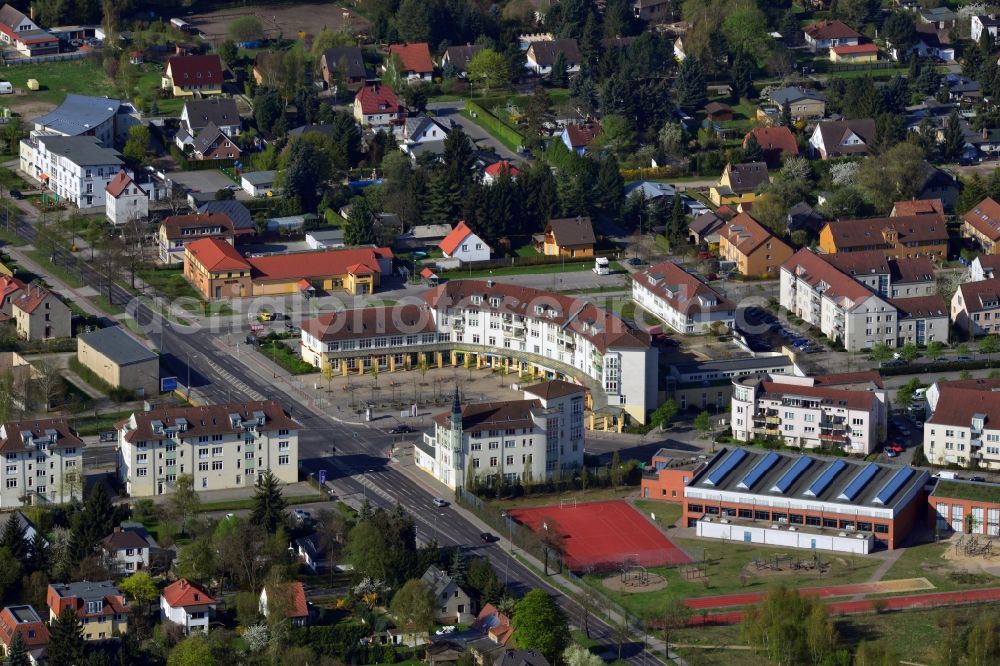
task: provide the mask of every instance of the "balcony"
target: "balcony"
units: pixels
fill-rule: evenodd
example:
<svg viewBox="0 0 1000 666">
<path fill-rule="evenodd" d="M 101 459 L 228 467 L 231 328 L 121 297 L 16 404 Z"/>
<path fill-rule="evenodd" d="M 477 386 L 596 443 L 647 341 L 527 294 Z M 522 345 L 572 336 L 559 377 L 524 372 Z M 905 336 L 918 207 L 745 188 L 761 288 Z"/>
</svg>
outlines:
<svg viewBox="0 0 1000 666">
<path fill-rule="evenodd" d="M 842 435 L 829 433 L 820 433 L 819 440 L 824 441 L 838 443 L 846 443 L 847 439 L 846 435 Z"/>
</svg>

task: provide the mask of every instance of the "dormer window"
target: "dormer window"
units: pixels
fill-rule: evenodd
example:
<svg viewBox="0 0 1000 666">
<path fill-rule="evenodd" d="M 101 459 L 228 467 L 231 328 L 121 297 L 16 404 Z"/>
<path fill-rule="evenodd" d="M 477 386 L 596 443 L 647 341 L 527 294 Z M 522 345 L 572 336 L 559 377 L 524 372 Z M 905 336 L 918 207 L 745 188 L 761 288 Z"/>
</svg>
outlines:
<svg viewBox="0 0 1000 666">
<path fill-rule="evenodd" d="M 92 615 L 99 614 L 102 609 L 102 605 L 103 605 L 101 601 L 87 601 L 87 614 Z"/>
</svg>

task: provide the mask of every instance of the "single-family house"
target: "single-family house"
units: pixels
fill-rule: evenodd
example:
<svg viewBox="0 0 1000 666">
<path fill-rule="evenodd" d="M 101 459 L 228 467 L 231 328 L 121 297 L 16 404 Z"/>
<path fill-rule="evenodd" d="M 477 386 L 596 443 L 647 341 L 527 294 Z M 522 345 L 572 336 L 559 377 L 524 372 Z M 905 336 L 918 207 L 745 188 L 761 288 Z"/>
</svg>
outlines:
<svg viewBox="0 0 1000 666">
<path fill-rule="evenodd" d="M 100 541 L 99 546 L 104 556 L 105 561 L 110 564 L 112 569 L 123 575 L 127 575 L 143 569 L 148 569 L 150 562 L 150 544 L 139 528 L 131 528 L 115 527 L 112 533 Z"/>
<path fill-rule="evenodd" d="M 181 113 L 180 126 L 189 136 L 194 137 L 202 130 L 210 125 L 217 127 L 221 132 L 230 137 L 240 136 L 242 125 L 242 121 L 234 98 L 213 98 L 211 99 L 191 99 L 186 101 Z"/>
<path fill-rule="evenodd" d="M 197 207 L 198 214 L 204 214 L 221 213 L 227 215 L 233 223 L 234 228 L 238 234 L 249 234 L 255 232 L 255 226 L 252 215 L 243 203 L 235 200 L 214 200 L 203 203 Z"/>
<path fill-rule="evenodd" d="M 718 244 L 720 240 L 720 231 L 725 224 L 725 220 L 712 212 L 706 212 L 693 218 L 689 224 L 689 237 L 694 244 L 703 244 L 707 245 Z"/>
<path fill-rule="evenodd" d="M 871 119 L 859 119 L 849 120 L 819 121 L 810 137 L 809 143 L 813 151 L 823 159 L 845 156 L 863 156 L 868 154 L 869 145 L 875 137 L 875 121 Z"/>
<path fill-rule="evenodd" d="M 635 18 L 642 21 L 653 22 L 668 22 L 671 17 L 671 10 L 672 4 L 671 0 L 633 0 L 633 9 Z"/>
<path fill-rule="evenodd" d="M 525 67 L 532 72 L 540 76 L 544 76 L 550 74 L 559 54 L 562 54 L 568 73 L 574 73 L 579 72 L 582 59 L 576 39 L 568 38 L 532 42 L 527 50 Z"/>
<path fill-rule="evenodd" d="M 975 258 L 970 265 L 969 276 L 966 281 L 971 282 L 975 282 L 1000 277 L 1000 255 L 980 255 Z"/>
<path fill-rule="evenodd" d="M 159 260 L 165 264 L 183 263 L 185 245 L 201 238 L 218 238 L 232 245 L 235 241 L 236 231 L 230 217 L 223 213 L 188 214 L 168 216 L 162 220 L 158 230 Z"/>
<path fill-rule="evenodd" d="M 984 30 L 987 32 L 995 43 L 998 36 L 998 29 L 1000 29 L 1000 17 L 989 15 L 973 15 L 970 20 L 970 36 L 973 42 L 978 43 Z"/>
<path fill-rule="evenodd" d="M 394 64 L 398 58 L 400 70 L 395 72 L 396 77 L 409 83 L 420 82 L 431 82 L 433 75 L 434 67 L 427 42 L 407 44 L 394 44 L 389 46 L 386 63 L 383 67 L 383 71 L 388 72 L 397 65 Z"/>
<path fill-rule="evenodd" d="M 514 631 L 510 618 L 490 603 L 483 606 L 472 625 L 472 629 L 482 632 L 493 642 L 499 645 L 507 645 L 513 635 Z"/>
<path fill-rule="evenodd" d="M 577 217 L 573 218 L 550 219 L 544 233 L 543 254 L 547 256 L 582 257 L 593 257 L 596 240 L 590 217 Z"/>
<path fill-rule="evenodd" d="M 472 601 L 468 593 L 452 580 L 452 578 L 432 564 L 425 572 L 421 579 L 427 586 L 434 600 L 435 608 L 435 621 L 446 624 L 467 624 L 472 622 L 476 616 L 473 612 Z"/>
<path fill-rule="evenodd" d="M 331 89 L 341 86 L 354 90 L 363 86 L 368 76 L 367 70 L 361 49 L 357 46 L 339 47 L 326 49 L 321 57 L 320 66 L 325 87 Z"/>
<path fill-rule="evenodd" d="M 315 574 L 325 571 L 328 565 L 327 553 L 321 542 L 318 534 L 314 533 L 295 540 L 297 558 Z"/>
<path fill-rule="evenodd" d="M 49 610 L 50 622 L 54 621 L 66 608 L 73 610 L 82 622 L 84 639 L 88 641 L 106 640 L 118 635 L 127 633 L 128 625 L 128 609 L 125 598 L 112 581 L 95 582 L 83 581 L 70 583 L 52 583 L 48 586 L 46 600 Z"/>
<path fill-rule="evenodd" d="M 239 159 L 243 152 L 234 141 L 212 122 L 195 136 L 192 145 L 193 155 L 199 160 L 226 160 Z"/>
<path fill-rule="evenodd" d="M 858 45 L 862 36 L 849 26 L 841 21 L 837 20 L 823 20 L 808 26 L 803 30 L 805 42 L 809 49 L 815 53 L 827 53 L 831 47 L 847 45 Z"/>
<path fill-rule="evenodd" d="M 491 185 L 499 178 L 502 173 L 506 173 L 511 180 L 515 180 L 519 174 L 519 169 L 510 162 L 506 160 L 500 160 L 486 166 L 483 170 L 483 183 L 487 185 Z"/>
<path fill-rule="evenodd" d="M 829 58 L 831 62 L 842 64 L 859 64 L 872 63 L 878 61 L 878 46 L 871 42 L 852 45 L 843 45 L 831 46 L 829 50 Z"/>
<path fill-rule="evenodd" d="M 449 46 L 445 51 L 442 57 L 441 62 L 442 69 L 449 69 L 459 76 L 465 78 L 469 62 L 484 48 L 478 44 L 468 44 L 463 46 Z"/>
<path fill-rule="evenodd" d="M 478 261 L 486 261 L 490 259 L 492 250 L 485 242 L 468 227 L 464 221 L 460 221 L 453 229 L 441 242 L 439 246 L 445 257 L 457 259 L 461 263 L 466 263 Z"/>
<path fill-rule="evenodd" d="M 925 169 L 925 173 L 917 195 L 918 199 L 929 200 L 937 199 L 941 201 L 945 210 L 953 210 L 959 196 L 961 185 L 956 176 L 937 167 L 928 164 Z"/>
<path fill-rule="evenodd" d="M 714 101 L 709 103 L 704 107 L 704 111 L 708 120 L 712 122 L 721 122 L 733 120 L 733 110 L 731 106 L 722 102 Z"/>
<path fill-rule="evenodd" d="M 105 213 L 110 222 L 117 227 L 130 221 L 143 220 L 148 218 L 150 194 L 143 187 L 136 183 L 126 169 L 122 169 L 107 185 L 105 189 Z"/>
<path fill-rule="evenodd" d="M 803 119 L 820 118 L 825 115 L 826 107 L 826 99 L 817 92 L 799 87 L 785 87 L 772 90 L 766 97 L 780 109 L 788 106 L 790 114 L 793 119 Z"/>
<path fill-rule="evenodd" d="M 161 80 L 161 87 L 165 90 L 169 90 L 174 97 L 184 96 L 222 94 L 223 70 L 221 59 L 216 53 L 208 55 L 188 55 L 170 57 Z"/>
<path fill-rule="evenodd" d="M 312 614 L 311 605 L 307 598 L 304 587 L 301 581 L 294 581 L 278 585 L 264 586 L 259 594 L 259 611 L 266 619 L 273 612 L 281 613 L 287 618 L 292 626 L 301 627 L 307 624 Z"/>
<path fill-rule="evenodd" d="M 241 186 L 244 191 L 253 197 L 271 196 L 274 188 L 274 183 L 277 171 L 273 170 L 266 171 L 246 172 L 241 175 Z"/>
<path fill-rule="evenodd" d="M 601 134 L 601 126 L 599 122 L 595 120 L 579 123 L 568 123 L 564 128 L 561 135 L 561 139 L 568 149 L 580 155 L 586 154 L 589 146 Z"/>
<path fill-rule="evenodd" d="M 0 613 L 0 642 L 4 656 L 9 655 L 11 646 L 15 634 L 19 634 L 26 650 L 29 662 L 33 666 L 45 663 L 45 651 L 50 639 L 48 626 L 31 605 L 5 606 Z"/>
<path fill-rule="evenodd" d="M 798 145 L 795 136 L 788 127 L 782 126 L 774 127 L 759 127 L 752 129 L 744 138 L 743 145 L 745 149 L 751 136 L 756 139 L 764 154 L 765 160 L 769 167 L 781 164 L 782 154 L 786 153 L 793 156 L 799 153 Z"/>
<path fill-rule="evenodd" d="M 626 198 L 640 195 L 647 201 L 651 201 L 666 196 L 672 200 L 676 193 L 675 187 L 669 184 L 656 181 L 642 180 L 625 185 L 623 191 Z"/>
<path fill-rule="evenodd" d="M 355 97 L 353 110 L 355 119 L 362 127 L 383 128 L 403 121 L 406 115 L 406 110 L 399 102 L 394 92 L 389 86 L 379 83 L 366 84 L 359 89 Z"/>
<path fill-rule="evenodd" d="M 914 43 L 904 50 L 897 47 L 887 40 L 886 45 L 887 50 L 893 59 L 899 61 L 907 61 L 911 54 L 915 54 L 920 58 L 933 58 L 948 62 L 954 61 L 956 53 L 955 47 L 951 43 L 949 29 L 938 29 L 932 24 L 917 24 Z"/>
<path fill-rule="evenodd" d="M 51 33 L 41 28 L 30 18 L 22 12 L 9 4 L 4 4 L 0 11 L 0 40 L 16 49 L 21 56 L 31 57 L 55 54 L 59 53 L 59 39 Z"/>
<path fill-rule="evenodd" d="M 68 306 L 55 294 L 37 283 L 32 283 L 28 288 L 18 294 L 12 302 L 12 312 L 18 337 L 27 341 L 44 340 L 62 337 L 70 337 L 72 333 L 71 321 L 72 314 Z"/>
<path fill-rule="evenodd" d="M 945 6 L 928 8 L 920 8 L 917 12 L 919 18 L 918 29 L 925 25 L 941 30 L 947 31 L 955 28 L 958 19 L 958 15 L 955 11 Z"/>
<path fill-rule="evenodd" d="M 734 262 L 739 273 L 749 276 L 774 275 L 784 262 L 791 258 L 794 252 L 785 242 L 775 236 L 747 213 L 740 213 L 724 225 L 720 231 L 720 242 L 719 247 L 720 259 Z"/>
<path fill-rule="evenodd" d="M 1000 333 L 1000 277 L 973 282 L 969 282 L 959 285 L 951 300 L 951 321 L 956 330 L 969 337 L 996 333 Z"/>
<path fill-rule="evenodd" d="M 743 164 L 727 164 L 720 179 L 719 184 L 710 188 L 709 199 L 717 206 L 745 203 L 752 203 L 756 198 L 756 191 L 770 182 L 766 162 L 751 162 Z"/>
<path fill-rule="evenodd" d="M 439 119 L 421 114 L 414 117 L 409 117 L 405 119 L 398 132 L 400 139 L 399 146 L 401 151 L 415 159 L 422 153 L 429 152 L 438 155 L 444 155 L 444 142 L 451 128 Z"/>
<path fill-rule="evenodd" d="M 181 578 L 163 589 L 160 596 L 160 620 L 167 620 L 181 625 L 186 633 L 198 631 L 207 633 L 210 620 L 216 609 L 216 600 L 204 589 L 198 585 L 185 579 Z"/>
</svg>

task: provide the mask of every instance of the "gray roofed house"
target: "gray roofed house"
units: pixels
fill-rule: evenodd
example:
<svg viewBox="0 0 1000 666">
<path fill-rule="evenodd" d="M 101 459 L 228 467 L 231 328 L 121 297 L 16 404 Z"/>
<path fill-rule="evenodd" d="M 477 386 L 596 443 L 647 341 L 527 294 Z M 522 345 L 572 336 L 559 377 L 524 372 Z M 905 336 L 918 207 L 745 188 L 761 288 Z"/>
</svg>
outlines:
<svg viewBox="0 0 1000 666">
<path fill-rule="evenodd" d="M 120 326 L 112 326 L 82 334 L 77 339 L 82 340 L 112 361 L 122 366 L 158 359 L 158 355 L 150 350 L 124 331 Z"/>
<path fill-rule="evenodd" d="M 774 103 L 780 106 L 786 104 L 791 104 L 797 101 L 805 99 L 821 101 L 825 102 L 826 100 L 821 94 L 815 91 L 793 86 L 773 90 L 768 94 L 768 98 Z"/>
<path fill-rule="evenodd" d="M 695 243 L 707 243 L 705 244 L 718 243 L 720 240 L 720 231 L 725 225 L 725 220 L 714 213 L 710 212 L 706 212 L 699 215 L 695 216 L 689 224 L 689 236 L 691 236 Z"/>
<path fill-rule="evenodd" d="M 69 94 L 58 108 L 33 120 L 35 132 L 68 136 L 92 135 L 97 137 L 102 144 L 109 147 L 114 145 L 115 139 L 123 137 L 131 125 L 138 124 L 138 110 L 129 102 L 103 97 L 98 97 Z"/>
<path fill-rule="evenodd" d="M 214 123 L 211 122 L 195 135 L 192 145 L 195 155 L 205 159 L 219 158 L 213 153 L 213 149 L 220 141 L 224 144 L 236 146 L 228 141 L 229 137 Z M 235 156 L 239 156 L 240 152 L 238 148 L 233 148 L 236 152 Z"/>
<path fill-rule="evenodd" d="M 435 247 L 453 230 L 449 224 L 438 224 L 436 225 L 415 225 L 405 232 L 396 236 L 393 241 L 393 249 L 421 249 L 429 247 Z"/>
<path fill-rule="evenodd" d="M 78 336 L 77 360 L 83 366 L 87 368 L 110 387 L 124 389 L 139 397 L 158 395 L 160 388 L 159 355 L 151 351 L 118 325 L 94 331 Z"/>
<path fill-rule="evenodd" d="M 506 652 L 502 655 L 494 662 L 494 666 L 549 666 L 548 660 L 540 653 L 536 651 L 522 650 L 512 650 Z"/>
<path fill-rule="evenodd" d="M 335 86 L 338 69 L 342 66 L 347 67 L 344 76 L 348 85 L 363 84 L 368 75 L 361 49 L 355 45 L 350 47 L 337 47 L 326 49 L 323 53 L 320 64 L 324 81 L 328 87 Z"/>
<path fill-rule="evenodd" d="M 308 567 L 315 573 L 324 571 L 329 564 L 326 551 L 319 542 L 319 538 L 317 534 L 312 534 L 295 540 L 298 557 Z"/>
<path fill-rule="evenodd" d="M 787 214 L 788 230 L 793 231 L 799 229 L 810 229 L 817 232 L 824 221 L 823 216 L 818 213 L 814 208 L 804 201 L 800 201 L 789 209 Z"/>
<path fill-rule="evenodd" d="M 475 615 L 472 611 L 472 604 L 470 596 L 446 574 L 432 564 L 421 577 L 433 596 L 436 612 L 436 620 L 443 623 L 469 624 L 475 619 Z"/>
<path fill-rule="evenodd" d="M 95 166 L 118 165 L 124 164 L 119 152 L 109 148 L 103 147 L 98 139 L 92 136 L 43 136 L 38 139 L 43 142 L 48 153 L 64 158 L 79 166 Z"/>
<path fill-rule="evenodd" d="M 232 200 L 221 200 L 217 201 L 213 200 L 201 204 L 197 209 L 197 213 L 225 213 L 232 221 L 235 229 L 256 229 L 251 214 L 244 204 L 238 201 Z M 215 193 L 210 193 L 213 197 Z"/>
<path fill-rule="evenodd" d="M 320 124 L 316 124 L 299 126 L 288 131 L 287 135 L 291 138 L 296 138 L 308 132 L 318 132 L 329 138 L 333 136 L 335 126 L 331 124 Z"/>
<path fill-rule="evenodd" d="M 474 56 L 480 52 L 483 47 L 478 44 L 468 44 L 463 46 L 451 46 L 446 49 L 441 60 L 442 68 L 449 64 L 455 69 L 453 70 L 461 75 L 466 75 L 468 64 Z"/>
<path fill-rule="evenodd" d="M 569 72 L 579 71 L 580 63 L 582 59 L 576 39 L 568 38 L 532 42 L 527 51 L 526 58 L 526 67 L 540 75 L 548 74 L 556 60 L 559 53 L 563 54 Z"/>
<path fill-rule="evenodd" d="M 186 101 L 181 114 L 181 128 L 189 134 L 194 135 L 212 123 L 229 136 L 239 135 L 242 122 L 235 99 L 229 98 L 207 98 L 205 99 L 191 99 Z"/>
<path fill-rule="evenodd" d="M 307 231 L 305 234 L 305 240 L 311 249 L 324 249 L 344 247 L 344 233 L 343 229 L 339 227 L 326 229 Z"/>
<path fill-rule="evenodd" d="M 642 180 L 625 186 L 624 191 L 625 196 L 628 197 L 640 191 L 647 200 L 655 199 L 664 196 L 673 197 L 676 190 L 672 185 L 654 181 Z"/>
</svg>

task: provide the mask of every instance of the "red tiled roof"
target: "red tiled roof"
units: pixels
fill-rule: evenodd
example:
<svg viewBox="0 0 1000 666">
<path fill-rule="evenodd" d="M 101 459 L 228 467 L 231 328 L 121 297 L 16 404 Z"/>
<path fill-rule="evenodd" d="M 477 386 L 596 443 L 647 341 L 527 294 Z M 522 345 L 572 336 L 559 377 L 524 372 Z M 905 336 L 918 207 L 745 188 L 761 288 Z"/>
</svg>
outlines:
<svg viewBox="0 0 1000 666">
<path fill-rule="evenodd" d="M 870 382 L 880 389 L 884 388 L 883 380 L 880 374 L 877 370 L 870 370 L 868 371 L 862 371 L 842 373 L 835 373 L 813 376 L 814 386 L 833 386 L 853 384 L 858 384 Z"/>
<path fill-rule="evenodd" d="M 439 247 L 445 255 L 452 255 L 462 242 L 466 238 L 474 232 L 468 227 L 464 221 L 460 221 L 448 235 L 439 243 Z"/>
<path fill-rule="evenodd" d="M 909 216 L 931 214 L 944 215 L 943 203 L 941 199 L 912 199 L 907 201 L 895 202 L 893 208 L 891 216 Z"/>
<path fill-rule="evenodd" d="M 668 303 L 673 310 L 687 314 L 701 312 L 734 311 L 736 306 L 720 294 L 674 263 L 668 261 L 650 267 L 644 271 L 631 274 L 633 280 Z"/>
<path fill-rule="evenodd" d="M 420 273 L 421 276 L 428 279 L 436 278 L 437 277 L 433 270 L 429 267 L 425 267 Z"/>
<path fill-rule="evenodd" d="M 309 610 L 306 595 L 302 582 L 298 581 L 294 581 L 283 586 L 286 597 L 286 618 L 293 619 L 309 617 Z M 265 591 L 269 605 L 272 598 L 273 588 L 269 589 L 265 585 Z"/>
<path fill-rule="evenodd" d="M 168 605 L 172 608 L 209 605 L 215 604 L 215 600 L 208 592 L 198 585 L 182 578 L 163 589 L 161 595 Z"/>
<path fill-rule="evenodd" d="M 422 43 L 402 44 L 394 44 L 389 46 L 388 52 L 388 56 L 398 55 L 405 71 L 411 71 L 422 74 L 427 73 L 432 73 L 434 68 L 431 58 L 428 43 Z"/>
<path fill-rule="evenodd" d="M 586 392 L 586 388 L 580 385 L 570 382 L 562 380 L 552 380 L 522 388 L 522 390 L 544 399 L 548 400 Z"/>
<path fill-rule="evenodd" d="M 973 415 L 982 414 L 986 416 L 987 427 L 993 429 L 1000 427 L 1000 392 L 989 390 L 978 390 L 970 388 L 959 388 L 951 384 L 942 384 L 934 413 L 927 423 L 941 425 L 970 426 Z"/>
<path fill-rule="evenodd" d="M 832 46 L 831 49 L 836 55 L 867 54 L 878 53 L 878 47 L 873 43 L 863 43 L 865 44 Z"/>
<path fill-rule="evenodd" d="M 123 614 L 128 612 L 124 597 L 111 582 L 90 582 L 84 581 L 70 584 L 54 583 L 50 584 L 47 591 L 47 603 L 51 611 L 58 615 L 66 608 L 72 608 L 80 618 L 105 616 L 113 614 Z M 86 600 L 77 594 L 88 594 L 87 600 L 96 600 L 98 592 L 102 595 L 100 599 L 102 603 L 100 611 L 92 613 L 88 612 Z"/>
<path fill-rule="evenodd" d="M 994 242 L 1000 240 L 1000 205 L 993 199 L 988 197 L 982 201 L 966 213 L 963 217 L 963 221 Z"/>
<path fill-rule="evenodd" d="M 1000 278 L 994 278 L 981 281 L 960 284 L 959 286 L 966 312 L 971 313 L 997 309 L 1000 298 Z"/>
<path fill-rule="evenodd" d="M 720 238 L 724 238 L 742 254 L 748 256 L 764 243 L 770 240 L 783 245 L 787 245 L 759 223 L 747 213 L 740 213 L 727 222 L 720 230 Z"/>
<path fill-rule="evenodd" d="M 276 281 L 303 278 L 316 278 L 348 274 L 373 274 L 380 273 L 378 260 L 380 248 L 350 248 L 348 249 L 325 250 L 260 257 L 253 257 L 248 260 L 253 268 L 253 281 Z"/>
<path fill-rule="evenodd" d="M 502 645 L 506 645 L 513 633 L 513 629 L 509 618 L 490 603 L 486 603 L 471 626 L 475 629 L 486 632 L 492 640 Z"/>
<path fill-rule="evenodd" d="M 106 186 L 106 191 L 109 196 L 116 198 L 122 194 L 129 185 L 134 184 L 134 182 L 123 168 Z M 139 189 L 145 193 L 145 191 L 140 187 Z"/>
<path fill-rule="evenodd" d="M 565 127 L 570 143 L 573 148 L 584 147 L 590 145 L 597 136 L 601 134 L 602 128 L 598 121 L 591 121 L 589 122 L 580 124 L 574 123 L 567 124 Z"/>
<path fill-rule="evenodd" d="M 204 269 L 210 272 L 231 271 L 251 271 L 251 266 L 235 248 L 227 242 L 212 238 L 202 238 L 194 241 L 186 245 L 185 249 L 187 254 L 200 264 Z"/>
<path fill-rule="evenodd" d="M 0 642 L 9 647 L 15 632 L 20 634 L 26 646 L 29 650 L 40 648 L 48 644 L 50 639 L 49 631 L 47 626 L 32 606 L 9 606 L 0 611 Z"/>
<path fill-rule="evenodd" d="M 824 297 L 830 298 L 840 305 L 849 309 L 856 307 L 874 295 L 868 288 L 840 271 L 807 248 L 803 248 L 781 266 L 781 270 L 786 271 L 813 287 L 824 285 L 823 292 Z M 850 303 L 845 303 L 844 298 Z"/>
<path fill-rule="evenodd" d="M 167 65 L 173 85 L 181 88 L 188 86 L 214 84 L 221 86 L 223 82 L 223 73 L 221 60 L 218 55 L 210 55 L 184 56 L 175 56 L 170 58 Z"/>
<path fill-rule="evenodd" d="M 743 147 L 746 147 L 748 139 L 751 135 L 755 136 L 760 147 L 765 151 L 775 151 L 786 152 L 796 155 L 799 153 L 798 145 L 795 137 L 788 127 L 782 126 L 776 127 L 760 127 L 752 129 L 745 137 L 743 143 Z"/>
<path fill-rule="evenodd" d="M 23 433 L 29 433 L 36 438 L 44 438 L 48 436 L 46 431 L 56 431 L 56 442 L 50 447 L 84 447 L 84 443 L 76 434 L 65 419 L 59 418 L 51 419 L 33 419 L 18 421 L 9 421 L 2 424 L 3 437 L 0 441 L 0 452 L 19 451 L 24 451 Z"/>
<path fill-rule="evenodd" d="M 16 298 L 12 301 L 12 305 L 28 314 L 30 314 L 42 304 L 50 296 L 51 292 L 37 284 L 32 284 L 27 288 Z"/>
<path fill-rule="evenodd" d="M 185 425 L 184 436 L 190 438 L 243 431 L 243 423 L 253 423 L 258 432 L 271 433 L 282 429 L 296 430 L 301 427 L 283 408 L 279 403 L 272 400 L 241 403 L 217 404 L 194 407 L 171 407 L 133 413 L 131 417 L 115 424 L 117 429 L 122 430 L 134 419 L 136 426 L 125 433 L 125 440 L 130 441 L 164 440 L 173 437 L 166 430 L 177 430 L 183 418 Z M 263 425 L 257 425 L 256 411 L 264 414 Z M 163 428 L 162 432 L 155 432 L 154 421 L 159 421 Z M 233 425 L 230 415 L 237 415 L 240 420 L 239 425 Z"/>
<path fill-rule="evenodd" d="M 877 398 L 872 392 L 860 390 L 846 390 L 839 388 L 829 388 L 813 386 L 803 386 L 795 384 L 787 384 L 772 380 L 760 382 L 765 398 L 773 399 L 783 396 L 800 396 L 819 399 L 830 404 L 856 409 L 870 409 Z"/>
<path fill-rule="evenodd" d="M 437 332 L 436 326 L 429 310 L 426 306 L 413 304 L 403 304 L 390 308 L 374 307 L 353 309 L 323 314 L 302 323 L 301 328 L 322 342 L 380 336 L 405 335 L 415 335 Z"/>
<path fill-rule="evenodd" d="M 851 27 L 839 20 L 824 20 L 806 27 L 803 31 L 815 40 L 842 39 L 860 38 L 860 34 L 855 31 Z"/>
<path fill-rule="evenodd" d="M 7 297 L 20 290 L 24 290 L 28 287 L 24 283 L 15 277 L 9 276 L 0 276 L 0 303 Z"/>
<path fill-rule="evenodd" d="M 892 247 L 884 237 L 883 232 L 889 230 L 895 231 L 898 235 L 898 244 L 902 246 L 908 243 L 948 243 L 948 232 L 943 219 L 930 215 L 884 217 L 849 220 L 840 220 L 828 223 L 837 252 L 851 251 L 855 248 L 879 249 Z"/>
<path fill-rule="evenodd" d="M 390 113 L 397 114 L 402 112 L 403 108 L 393 90 L 387 85 L 377 83 L 363 86 L 356 94 L 355 100 L 360 103 L 362 113 L 367 114 Z"/>
<path fill-rule="evenodd" d="M 510 177 L 516 177 L 519 173 L 518 168 L 505 160 L 501 160 L 485 167 L 484 172 L 492 177 L 497 177 L 505 169 Z"/>
<path fill-rule="evenodd" d="M 541 400 L 521 400 L 486 403 L 467 404 L 462 407 L 462 431 L 474 433 L 503 428 L 532 428 L 534 424 L 531 414 L 532 410 L 541 409 Z M 447 426 L 450 418 L 450 412 L 442 412 L 431 417 L 438 425 Z"/>
</svg>

